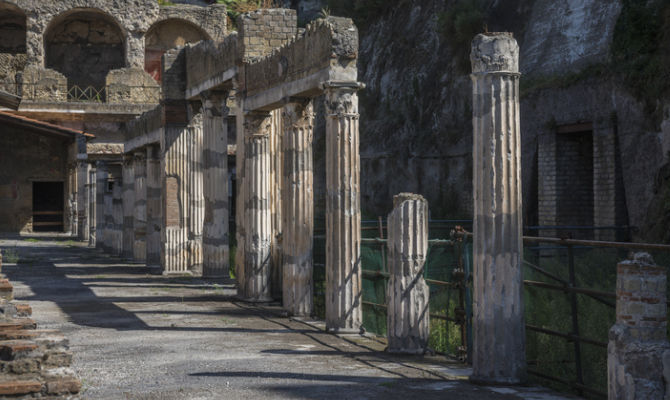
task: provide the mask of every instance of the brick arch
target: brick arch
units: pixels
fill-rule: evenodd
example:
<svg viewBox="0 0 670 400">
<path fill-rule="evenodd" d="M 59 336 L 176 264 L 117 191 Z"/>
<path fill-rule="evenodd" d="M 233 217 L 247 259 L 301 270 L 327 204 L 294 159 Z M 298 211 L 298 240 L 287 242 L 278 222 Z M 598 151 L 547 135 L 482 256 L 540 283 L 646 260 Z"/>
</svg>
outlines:
<svg viewBox="0 0 670 400">
<path fill-rule="evenodd" d="M 212 40 L 211 36 L 202 28 L 196 23 L 184 18 L 166 18 L 160 20 L 152 25 L 145 35 L 145 70 L 157 81 L 161 81 L 161 59 L 163 54 L 169 49 L 204 40 Z"/>
<path fill-rule="evenodd" d="M 112 70 L 125 67 L 127 63 L 126 54 L 126 31 L 115 17 L 99 9 L 91 8 L 73 8 L 62 13 L 51 19 L 44 31 L 43 38 L 45 53 L 45 67 L 55 69 L 67 77 L 69 87 L 76 85 L 84 88 L 90 86 L 98 88 L 104 87 L 107 74 Z"/>
</svg>

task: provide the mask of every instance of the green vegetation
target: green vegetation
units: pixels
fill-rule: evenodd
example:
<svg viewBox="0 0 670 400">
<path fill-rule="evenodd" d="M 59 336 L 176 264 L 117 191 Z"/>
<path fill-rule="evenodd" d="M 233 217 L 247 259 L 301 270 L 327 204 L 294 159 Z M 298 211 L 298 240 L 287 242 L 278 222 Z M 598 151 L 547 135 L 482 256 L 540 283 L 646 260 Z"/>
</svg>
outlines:
<svg viewBox="0 0 670 400">
<path fill-rule="evenodd" d="M 10 248 L 12 249 L 5 249 L 2 253 L 2 259 L 3 263 L 12 263 L 14 264 L 19 262 L 19 258 L 17 250 L 14 248 Z"/>
<path fill-rule="evenodd" d="M 226 9 L 228 18 L 228 26 L 235 31 L 237 29 L 236 22 L 239 15 L 243 13 L 265 8 L 281 8 L 281 5 L 275 0 L 217 0 L 217 3 L 226 5 Z"/>
<path fill-rule="evenodd" d="M 35 243 L 39 242 L 42 240 L 35 238 L 28 238 L 24 240 L 26 241 L 24 242 Z"/>
<path fill-rule="evenodd" d="M 469 57 L 471 42 L 474 36 L 485 31 L 486 5 L 485 0 L 458 0 L 455 5 L 444 12 L 438 15 L 438 24 L 440 32 L 443 37 L 453 50 L 459 72 L 466 73 L 470 71 L 470 64 Z"/>
</svg>

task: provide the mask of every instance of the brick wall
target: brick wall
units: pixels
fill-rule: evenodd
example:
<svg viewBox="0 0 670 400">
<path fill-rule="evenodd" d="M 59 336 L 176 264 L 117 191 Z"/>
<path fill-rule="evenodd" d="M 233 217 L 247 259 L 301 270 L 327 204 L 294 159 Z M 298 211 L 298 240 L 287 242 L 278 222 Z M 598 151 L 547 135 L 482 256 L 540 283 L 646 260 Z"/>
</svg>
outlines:
<svg viewBox="0 0 670 400">
<path fill-rule="evenodd" d="M 250 13 L 246 13 L 240 16 L 238 20 L 239 33 L 240 37 L 240 56 L 242 60 L 246 62 L 261 58 L 270 54 L 273 49 L 280 47 L 296 36 L 297 32 L 297 11 L 289 9 L 262 9 Z"/>
</svg>

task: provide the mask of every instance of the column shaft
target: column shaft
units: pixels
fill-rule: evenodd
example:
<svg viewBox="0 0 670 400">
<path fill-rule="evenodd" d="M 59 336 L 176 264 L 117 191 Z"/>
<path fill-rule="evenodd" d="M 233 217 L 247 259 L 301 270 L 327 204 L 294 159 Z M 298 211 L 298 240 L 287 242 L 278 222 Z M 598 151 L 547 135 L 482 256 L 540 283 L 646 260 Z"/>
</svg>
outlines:
<svg viewBox="0 0 670 400">
<path fill-rule="evenodd" d="M 327 183 L 326 218 L 326 329 L 335 333 L 359 332 L 362 324 L 362 296 L 360 254 L 360 232 L 361 224 L 360 201 L 360 172 L 358 100 L 356 92 L 358 88 L 354 83 L 346 85 L 325 85 L 326 103 L 326 177 Z"/>
<path fill-rule="evenodd" d="M 123 200 L 123 245 L 122 256 L 126 258 L 132 258 L 134 254 L 134 225 L 135 195 L 135 186 L 134 181 L 135 177 L 134 168 L 134 163 L 132 155 L 125 155 L 122 170 Z"/>
<path fill-rule="evenodd" d="M 104 234 L 105 230 L 104 205 L 105 205 L 104 198 L 107 186 L 107 182 L 108 172 L 106 163 L 98 161 L 96 168 L 96 183 L 95 187 L 96 217 L 95 240 L 96 248 L 104 249 Z"/>
<path fill-rule="evenodd" d="M 146 193 L 147 197 L 146 206 L 147 217 L 146 232 L 146 261 L 147 265 L 160 265 L 161 231 L 161 178 L 160 155 L 160 147 L 153 145 L 147 147 L 146 166 L 147 171 L 146 186 Z"/>
<path fill-rule="evenodd" d="M 134 206 L 134 225 L 133 260 L 140 262 L 146 262 L 146 239 L 147 205 L 147 182 L 146 159 L 146 153 L 143 151 L 135 153 L 134 158 Z"/>
<path fill-rule="evenodd" d="M 77 204 L 78 226 L 77 232 L 79 240 L 83 241 L 89 239 L 89 221 L 88 184 L 90 164 L 86 161 L 78 161 L 77 170 Z"/>
<path fill-rule="evenodd" d="M 474 264 L 473 333 L 473 381 L 493 383 L 514 384 L 526 381 L 525 332 L 522 297 L 522 269 L 521 157 L 519 120 L 518 45 L 510 34 L 479 34 L 472 43 L 473 85 L 473 161 L 474 219 L 473 259 Z"/>
<path fill-rule="evenodd" d="M 429 319 L 429 288 L 423 276 L 428 246 L 428 204 L 422 196 L 408 193 L 403 193 L 394 197 L 394 208 L 388 217 L 388 229 L 389 271 L 390 275 L 387 292 L 387 319 L 388 351 L 395 353 L 423 354 L 427 347 L 430 330 Z"/>
<path fill-rule="evenodd" d="M 272 233 L 270 202 L 270 160 L 269 143 L 272 120 L 270 113 L 248 113 L 245 117 L 245 183 L 246 196 L 245 213 L 245 226 L 244 289 L 243 294 L 244 298 L 250 301 L 271 301 L 271 296 L 270 284 L 271 260 L 270 256 Z"/>
<path fill-rule="evenodd" d="M 229 92 L 203 94 L 203 111 L 204 115 L 203 130 L 203 148 L 204 180 L 203 184 L 205 207 L 203 233 L 203 276 L 209 278 L 221 278 L 229 276 L 228 201 L 228 193 L 227 118 L 229 110 L 226 104 Z"/>
<path fill-rule="evenodd" d="M 270 183 L 271 187 L 270 204 L 272 223 L 271 264 L 271 294 L 274 299 L 278 299 L 282 298 L 282 285 L 283 275 L 282 270 L 283 248 L 282 239 L 283 235 L 282 218 L 282 173 L 283 157 L 282 144 L 283 140 L 282 133 L 282 113 L 280 109 L 272 111 L 272 126 L 270 140 L 270 155 L 271 159 L 270 174 Z"/>
<path fill-rule="evenodd" d="M 203 165 L 202 161 L 203 145 L 203 117 L 199 109 L 194 109 L 192 118 L 189 126 L 188 139 L 188 174 L 187 178 L 189 201 L 188 213 L 189 229 L 189 270 L 193 275 L 202 276 L 202 241 L 204 217 Z M 192 107 L 199 107 L 199 102 Z"/>
<path fill-rule="evenodd" d="M 89 242 L 89 246 L 96 246 L 96 224 L 97 216 L 96 207 L 97 199 L 96 201 L 97 189 L 97 171 L 95 167 L 91 166 L 88 176 L 88 191 L 87 189 L 88 196 L 89 210 L 88 208 L 89 216 L 88 221 L 89 229 L 88 227 L 89 236 L 88 238 Z"/>
<path fill-rule="evenodd" d="M 301 103 L 292 103 L 285 106 L 283 118 L 284 130 L 282 141 L 283 152 L 282 207 L 283 224 L 282 229 L 283 274 L 282 285 L 283 308 L 290 314 L 297 316 L 311 316 L 313 309 L 313 230 L 314 226 L 313 199 L 313 169 L 312 148 L 314 115 L 312 101 Z"/>
<path fill-rule="evenodd" d="M 123 248 L 123 223 L 124 219 L 123 208 L 123 189 L 119 182 L 115 181 L 113 185 L 112 194 L 112 215 L 111 228 L 109 232 L 110 249 L 112 254 L 121 255 Z"/>
</svg>

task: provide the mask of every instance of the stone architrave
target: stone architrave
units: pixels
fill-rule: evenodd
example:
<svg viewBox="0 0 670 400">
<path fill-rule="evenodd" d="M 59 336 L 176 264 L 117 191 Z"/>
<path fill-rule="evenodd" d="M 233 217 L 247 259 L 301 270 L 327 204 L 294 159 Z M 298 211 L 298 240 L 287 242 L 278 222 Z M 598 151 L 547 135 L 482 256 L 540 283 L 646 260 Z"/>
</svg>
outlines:
<svg viewBox="0 0 670 400">
<path fill-rule="evenodd" d="M 134 232 L 133 251 L 133 260 L 140 262 L 146 262 L 146 256 L 147 209 L 147 183 L 146 154 L 143 150 L 134 154 L 134 164 L 133 168 L 134 174 L 134 201 L 135 199 L 133 218 L 134 216 L 133 225 Z"/>
<path fill-rule="evenodd" d="M 270 284 L 272 227 L 270 204 L 270 153 L 269 144 L 272 121 L 271 113 L 265 112 L 250 112 L 245 115 L 244 127 L 245 143 L 244 149 L 245 167 L 244 189 L 246 193 L 245 212 L 245 229 L 244 283 L 243 292 L 239 294 L 247 301 L 261 302 L 272 301 Z"/>
<path fill-rule="evenodd" d="M 473 91 L 473 158 L 474 222 L 473 256 L 474 268 L 472 382 L 497 384 L 517 384 L 526 381 L 525 332 L 522 297 L 522 270 L 521 153 L 520 146 L 518 45 L 510 33 L 487 33 L 478 35 L 473 39 L 471 52 Z"/>
<path fill-rule="evenodd" d="M 210 92 L 201 94 L 203 106 L 203 184 L 205 208 L 204 213 L 203 240 L 203 277 L 210 278 L 223 278 L 229 276 L 229 244 L 228 221 L 228 192 L 227 119 L 229 112 L 227 105 L 228 91 Z"/>
<path fill-rule="evenodd" d="M 362 325 L 362 287 L 360 257 L 360 230 L 361 226 L 360 193 L 359 115 L 357 91 L 363 86 L 356 82 L 327 82 L 322 85 L 325 92 L 326 120 L 326 186 L 327 190 L 326 211 L 326 330 L 335 333 L 359 333 Z"/>
<path fill-rule="evenodd" d="M 387 293 L 387 326 L 388 346 L 387 351 L 395 353 L 423 354 L 427 348 L 430 330 L 429 319 L 429 288 L 423 276 L 428 246 L 428 203 L 422 196 L 409 193 L 402 193 L 394 197 L 394 208 L 388 217 L 389 279 Z"/>
<path fill-rule="evenodd" d="M 284 133 L 282 140 L 283 155 L 282 204 L 283 229 L 282 238 L 283 264 L 282 295 L 284 309 L 292 316 L 311 316 L 313 309 L 313 230 L 314 226 L 313 197 L 313 172 L 312 149 L 314 114 L 311 100 L 306 100 L 301 102 L 291 102 L 284 107 L 283 118 Z"/>
<path fill-rule="evenodd" d="M 150 266 L 160 264 L 161 228 L 161 171 L 160 150 L 159 146 L 153 145 L 147 146 L 146 163 L 146 214 L 147 218 L 146 231 L 146 264 Z"/>
<path fill-rule="evenodd" d="M 123 243 L 122 256 L 126 258 L 133 258 L 134 254 L 134 224 L 135 220 L 134 216 L 135 206 L 135 176 L 134 169 L 135 163 L 132 154 L 125 154 L 122 169 L 123 201 Z"/>
<path fill-rule="evenodd" d="M 667 339 L 667 267 L 656 266 L 651 256 L 646 253 L 636 253 L 632 259 L 619 263 L 617 267 L 616 306 L 616 322 L 609 331 L 608 356 L 607 368 L 608 376 L 608 399 L 613 400 L 666 400 L 670 398 L 670 345 Z"/>
</svg>

